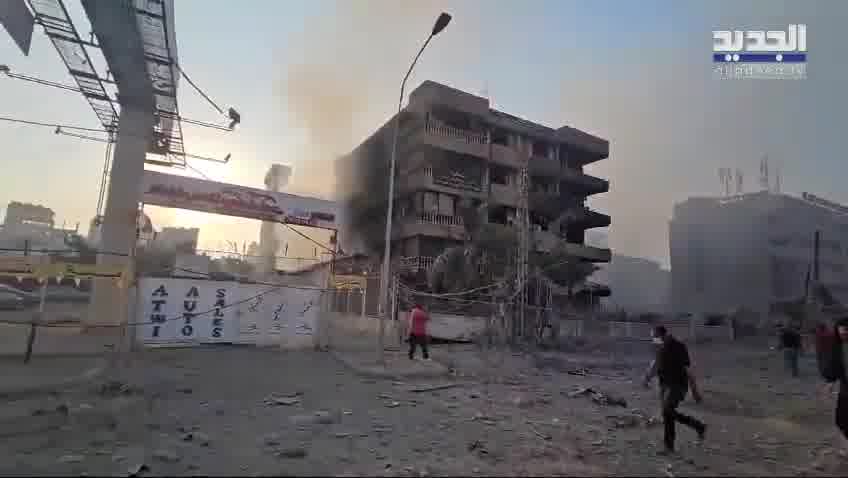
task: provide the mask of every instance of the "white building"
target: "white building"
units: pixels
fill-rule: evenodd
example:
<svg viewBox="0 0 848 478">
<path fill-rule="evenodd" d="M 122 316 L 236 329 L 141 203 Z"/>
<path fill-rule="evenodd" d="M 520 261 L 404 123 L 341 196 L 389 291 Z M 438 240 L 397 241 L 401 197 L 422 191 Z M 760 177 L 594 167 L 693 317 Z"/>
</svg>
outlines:
<svg viewBox="0 0 848 478">
<path fill-rule="evenodd" d="M 611 295 L 601 301 L 606 306 L 615 310 L 621 309 L 633 313 L 665 313 L 668 308 L 671 272 L 663 268 L 659 262 L 643 258 L 627 256 L 613 253 L 609 264 L 604 264 L 590 277 L 591 281 L 608 285 L 611 290 Z"/>
<path fill-rule="evenodd" d="M 161 231 L 157 233 L 154 242 L 157 247 L 165 249 L 174 250 L 188 254 L 195 254 L 197 247 L 200 228 L 190 228 L 164 227 Z"/>
<path fill-rule="evenodd" d="M 848 299 L 848 209 L 805 193 L 801 198 L 765 192 L 723 198 L 691 198 L 675 206 L 669 232 L 672 279 L 672 306 L 674 311 L 702 313 L 723 312 L 744 306 L 765 316 L 774 302 L 803 297 L 807 271 L 813 264 L 815 231 L 820 230 L 820 279 L 840 301 Z"/>
<path fill-rule="evenodd" d="M 66 239 L 69 234 L 76 234 L 78 229 L 55 228 L 54 213 L 51 209 L 43 206 L 13 201 L 8 204 L 3 224 L 0 230 L 0 247 L 12 249 L 21 249 L 28 248 L 33 251 L 45 250 L 56 251 L 67 250 Z"/>
</svg>

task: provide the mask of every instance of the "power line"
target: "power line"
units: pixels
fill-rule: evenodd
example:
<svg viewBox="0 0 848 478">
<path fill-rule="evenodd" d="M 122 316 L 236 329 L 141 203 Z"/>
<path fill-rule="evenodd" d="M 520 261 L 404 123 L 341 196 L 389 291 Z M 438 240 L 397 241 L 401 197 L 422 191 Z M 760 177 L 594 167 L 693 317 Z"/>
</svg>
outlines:
<svg viewBox="0 0 848 478">
<path fill-rule="evenodd" d="M 30 76 L 11 72 L 7 69 L 3 69 L 4 65 L 0 65 L 0 73 L 5 73 L 8 77 L 66 90 L 78 93 L 85 94 L 81 89 L 75 86 L 65 84 Z M 185 123 L 229 132 L 233 131 L 235 122 L 228 127 L 193 119 L 182 117 L 177 114 L 160 111 L 156 116 L 163 117 Z M 121 104 L 118 100 L 111 98 L 104 98 L 108 102 Z M 186 75 L 186 79 L 197 89 L 197 88 Z M 213 103 L 216 108 L 222 115 L 224 113 Z M 210 101 L 203 92 L 199 92 Z"/>
<path fill-rule="evenodd" d="M 290 224 L 284 223 L 282 224 L 287 227 L 291 230 L 297 234 L 329 252 L 334 256 L 336 255 L 336 251 L 301 232 L 294 228 Z"/>
<path fill-rule="evenodd" d="M 179 63 L 174 62 L 175 65 L 182 75 L 194 89 L 216 109 L 221 115 L 225 115 L 224 111 L 220 107 L 201 89 L 196 85 L 180 66 Z"/>
<path fill-rule="evenodd" d="M 200 170 L 190 165 L 186 159 L 185 163 L 185 167 L 194 172 L 200 175 L 207 180 L 212 181 L 210 177 Z"/>
<path fill-rule="evenodd" d="M 82 131 L 86 131 L 103 133 L 107 133 L 109 132 L 101 128 L 92 128 L 70 125 L 55 123 L 48 123 L 26 120 L 10 117 L 6 117 L 0 116 L 0 121 L 23 124 L 33 126 L 56 128 L 60 128 Z"/>
</svg>

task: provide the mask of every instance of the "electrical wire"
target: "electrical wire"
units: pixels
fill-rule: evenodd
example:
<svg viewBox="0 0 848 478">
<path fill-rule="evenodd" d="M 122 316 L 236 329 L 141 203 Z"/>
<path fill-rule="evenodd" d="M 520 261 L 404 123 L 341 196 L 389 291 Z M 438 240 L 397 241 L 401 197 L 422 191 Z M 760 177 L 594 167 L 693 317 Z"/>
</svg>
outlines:
<svg viewBox="0 0 848 478">
<path fill-rule="evenodd" d="M 211 181 L 213 180 L 210 177 L 200 170 L 190 165 L 186 159 L 185 163 L 185 167 L 194 172 L 200 175 L 205 179 Z"/>
<path fill-rule="evenodd" d="M 335 257 L 336 255 L 336 251 L 312 238 L 305 234 L 292 227 L 292 225 L 285 223 L 282 224 L 287 227 L 291 230 L 297 234 L 329 252 Z"/>
<path fill-rule="evenodd" d="M 49 86 L 82 94 L 86 94 L 78 87 L 26 75 L 0 70 L 0 73 L 4 73 L 11 78 L 27 81 L 46 86 Z M 163 117 L 185 123 L 223 131 L 232 132 L 234 128 L 182 117 L 177 114 L 163 112 L 159 111 L 156 116 Z M 209 98 L 180 70 L 192 86 L 200 92 L 207 100 L 211 102 Z M 121 103 L 117 100 L 112 98 L 105 98 L 111 103 Z M 213 103 L 212 103 L 221 114 L 225 113 Z M 101 79 L 99 81 L 110 82 L 112 81 Z"/>
<path fill-rule="evenodd" d="M 48 123 L 25 120 L 9 117 L 0 116 L 0 121 L 23 124 L 27 125 L 45 127 L 76 130 L 81 131 L 86 131 L 104 133 L 108 133 L 108 131 L 101 128 L 91 128 L 72 125 L 53 123 Z"/>
<path fill-rule="evenodd" d="M 81 89 L 75 86 L 60 83 L 20 74 L 10 72 L 6 71 L 5 74 L 9 77 L 26 81 L 33 82 L 39 84 L 58 88 L 76 92 L 79 93 L 83 93 Z"/>
<path fill-rule="evenodd" d="M 180 66 L 179 63 L 174 62 L 175 65 L 182 75 L 194 89 L 216 109 L 221 115 L 225 115 L 224 111 L 201 89 L 196 85 Z"/>
</svg>

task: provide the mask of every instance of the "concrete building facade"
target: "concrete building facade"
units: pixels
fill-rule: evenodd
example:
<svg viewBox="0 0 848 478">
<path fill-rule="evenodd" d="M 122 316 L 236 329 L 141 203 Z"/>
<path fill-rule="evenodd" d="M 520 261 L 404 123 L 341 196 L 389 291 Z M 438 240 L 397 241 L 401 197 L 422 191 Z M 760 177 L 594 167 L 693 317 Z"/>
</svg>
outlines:
<svg viewBox="0 0 848 478">
<path fill-rule="evenodd" d="M 199 235 L 200 229 L 198 228 L 163 227 L 161 231 L 157 233 L 153 242 L 156 247 L 172 250 L 176 250 L 182 253 L 189 254 L 195 254 L 197 249 Z"/>
<path fill-rule="evenodd" d="M 602 303 L 611 310 L 623 310 L 634 313 L 665 313 L 668 308 L 671 280 L 671 272 L 667 269 L 662 268 L 659 262 L 648 259 L 617 254 L 613 254 L 610 263 L 604 265 L 592 275 L 591 280 L 608 285 L 613 293 L 609 297 L 603 299 Z"/>
<path fill-rule="evenodd" d="M 444 249 L 465 239 L 464 220 L 458 212 L 459 201 L 469 201 L 482 211 L 484 221 L 505 228 L 513 227 L 520 198 L 519 177 L 522 166 L 527 164 L 529 177 L 528 209 L 531 223 L 531 245 L 537 251 L 548 251 L 560 244 L 575 256 L 593 262 L 609 262 L 610 250 L 584 245 L 584 234 L 587 229 L 610 226 L 610 217 L 586 207 L 587 196 L 608 192 L 609 181 L 583 173 L 584 166 L 609 157 L 608 141 L 566 126 L 555 130 L 491 108 L 487 99 L 427 80 L 409 95 L 408 105 L 400 114 L 401 127 L 399 136 L 392 241 L 392 256 L 406 267 L 427 268 Z M 342 202 L 356 196 L 368 196 L 370 184 L 362 179 L 374 158 L 388 160 L 394 125 L 394 117 L 350 154 L 338 160 L 336 166 L 337 183 Z M 355 242 L 351 231 L 342 231 L 341 240 Z M 374 210 L 385 209 L 384 199 L 373 202 Z"/>
<path fill-rule="evenodd" d="M 721 198 L 691 198 L 675 206 L 669 232 L 670 255 L 672 274 L 672 306 L 675 312 L 720 313 L 739 307 L 746 307 L 762 315 L 768 314 L 772 304 L 781 301 L 797 299 L 804 295 L 807 271 L 812 268 L 814 252 L 814 234 L 817 229 L 821 232 L 819 270 L 820 280 L 840 301 L 848 300 L 848 209 L 806 193 L 800 197 L 764 192 Z"/>
</svg>

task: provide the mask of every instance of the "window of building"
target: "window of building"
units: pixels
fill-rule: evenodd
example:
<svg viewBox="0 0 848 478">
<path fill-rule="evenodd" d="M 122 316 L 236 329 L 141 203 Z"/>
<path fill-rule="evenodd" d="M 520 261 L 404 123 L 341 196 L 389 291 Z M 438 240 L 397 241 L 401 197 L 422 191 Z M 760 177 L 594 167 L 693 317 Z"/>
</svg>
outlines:
<svg viewBox="0 0 848 478">
<path fill-rule="evenodd" d="M 426 213 L 438 213 L 439 207 L 438 193 L 428 191 L 423 193 L 423 204 L 422 211 Z"/>
<path fill-rule="evenodd" d="M 455 216 L 455 209 L 456 197 L 449 195 L 440 193 L 438 197 L 438 213 L 444 215 L 451 216 Z"/>
<path fill-rule="evenodd" d="M 504 146 L 510 146 L 509 138 L 509 134 L 505 129 L 497 128 L 492 131 L 491 135 L 491 139 L 492 143 L 497 144 Z"/>
<path fill-rule="evenodd" d="M 512 169 L 501 166 L 493 165 L 490 169 L 490 180 L 492 184 L 509 185 L 510 183 L 510 177 L 513 173 Z"/>
</svg>

